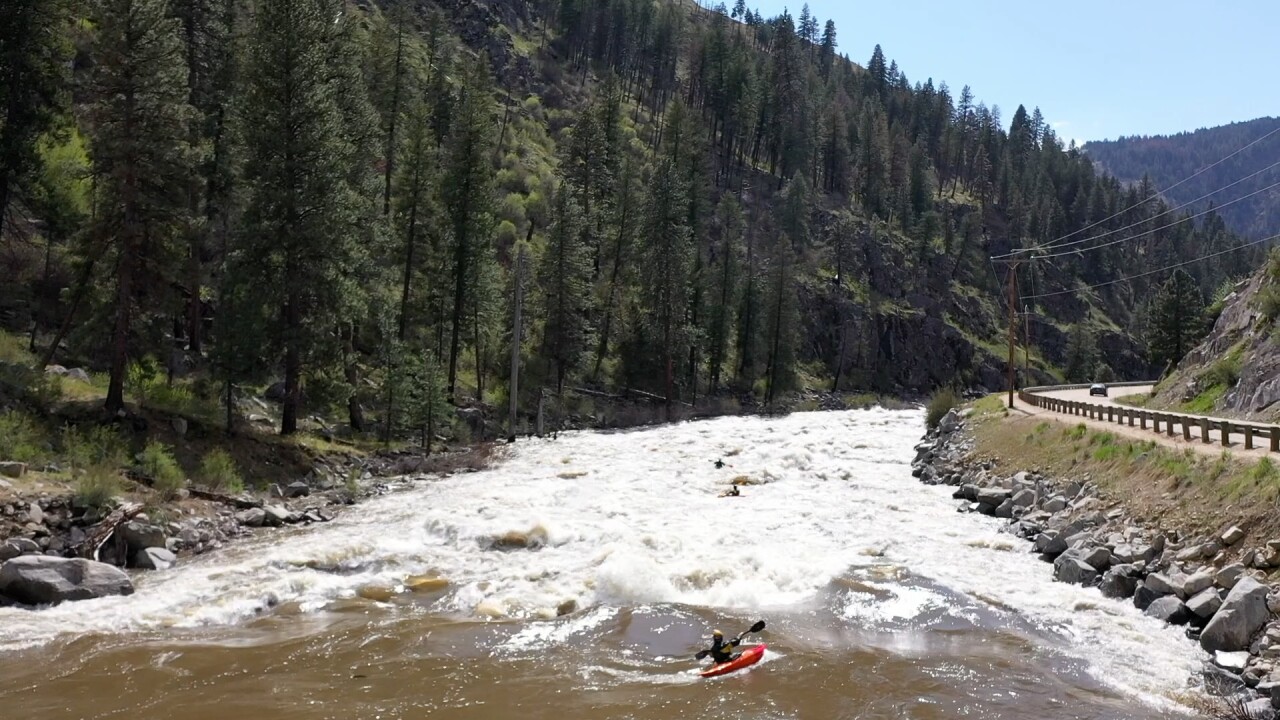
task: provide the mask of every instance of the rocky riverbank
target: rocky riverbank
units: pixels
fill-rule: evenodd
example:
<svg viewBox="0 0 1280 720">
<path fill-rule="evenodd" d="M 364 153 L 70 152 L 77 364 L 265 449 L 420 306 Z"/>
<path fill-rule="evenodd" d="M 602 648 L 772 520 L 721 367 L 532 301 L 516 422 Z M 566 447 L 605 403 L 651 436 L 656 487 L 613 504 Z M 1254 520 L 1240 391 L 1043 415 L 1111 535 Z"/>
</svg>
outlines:
<svg viewBox="0 0 1280 720">
<path fill-rule="evenodd" d="M 180 491 L 172 501 L 141 503 L 124 497 L 102 509 L 81 505 L 69 491 L 28 490 L 0 478 L 0 605 L 44 606 L 69 601 L 133 593 L 133 584 L 130 572 L 164 570 L 191 557 L 218 550 L 239 537 L 291 526 L 331 521 L 345 507 L 371 497 L 409 487 L 417 479 L 479 469 L 487 465 L 492 447 L 480 444 L 462 451 L 425 456 L 411 452 L 390 452 L 370 457 L 322 459 L 310 474 L 286 485 L 274 484 L 261 491 L 226 495 L 195 487 Z M 142 491 L 147 479 L 136 478 Z M 23 472 L 11 476 L 18 481 Z"/>
<path fill-rule="evenodd" d="M 1209 537 L 1197 537 L 1174 528 L 1155 527 L 1131 516 L 1120 501 L 1106 497 L 1088 475 L 1079 478 L 1049 477 L 1030 469 L 1009 474 L 997 470 L 997 458 L 984 456 L 968 426 L 969 411 L 952 411 L 918 445 L 912 473 L 926 484 L 954 486 L 959 510 L 1008 519 L 1009 532 L 1027 541 L 1029 550 L 1053 565 L 1054 580 L 1095 587 L 1106 597 L 1131 602 L 1149 616 L 1186 628 L 1188 636 L 1197 640 L 1207 655 L 1200 681 L 1208 694 L 1228 698 L 1244 717 L 1274 719 L 1280 707 L 1280 587 L 1270 583 L 1268 571 L 1280 565 L 1280 541 L 1270 541 L 1264 549 L 1244 546 L 1246 532 L 1230 525 Z"/>
</svg>

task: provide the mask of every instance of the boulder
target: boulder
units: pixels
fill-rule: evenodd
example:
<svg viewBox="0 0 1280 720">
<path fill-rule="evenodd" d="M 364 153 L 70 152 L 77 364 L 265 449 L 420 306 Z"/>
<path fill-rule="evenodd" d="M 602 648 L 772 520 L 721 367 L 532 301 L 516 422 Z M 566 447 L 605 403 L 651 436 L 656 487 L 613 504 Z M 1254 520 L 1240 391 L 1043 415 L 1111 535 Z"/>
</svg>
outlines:
<svg viewBox="0 0 1280 720">
<path fill-rule="evenodd" d="M 1010 490 L 999 488 L 983 488 L 978 490 L 976 501 L 996 507 L 1000 506 L 1005 500 L 1010 498 L 1012 494 Z"/>
<path fill-rule="evenodd" d="M 1246 690 L 1246 685 L 1237 673 L 1230 672 L 1209 663 L 1204 663 L 1202 670 L 1203 689 L 1208 695 L 1218 697 L 1230 697 Z"/>
<path fill-rule="evenodd" d="M 1128 563 L 1146 563 L 1153 559 L 1155 555 L 1154 551 L 1148 546 L 1123 543 L 1115 546 L 1112 552 L 1114 557 L 1115 562 L 1127 564 Z"/>
<path fill-rule="evenodd" d="M 7 560 L 0 568 L 0 594 L 22 603 L 33 605 L 44 605 L 116 595 L 133 594 L 134 588 L 127 574 L 114 566 L 81 558 L 70 559 L 50 556 L 30 555 Z"/>
<path fill-rule="evenodd" d="M 1080 553 L 1080 558 L 1085 562 L 1100 572 L 1106 570 L 1110 567 L 1112 560 L 1111 553 L 1104 547 L 1099 546 L 1090 548 L 1082 548 L 1076 551 Z"/>
<path fill-rule="evenodd" d="M 1056 513 L 1064 510 L 1067 506 L 1067 500 L 1060 496 L 1054 496 L 1046 501 L 1041 507 L 1046 511 L 1052 513 Z"/>
<path fill-rule="evenodd" d="M 1071 584 L 1090 585 L 1097 579 L 1097 569 L 1075 556 L 1070 551 L 1057 558 L 1054 563 L 1054 576 L 1056 580 Z"/>
<path fill-rule="evenodd" d="M 1245 572 L 1245 568 L 1240 562 L 1225 566 L 1216 572 L 1214 579 L 1215 585 L 1223 589 L 1229 590 L 1232 589 Z"/>
<path fill-rule="evenodd" d="M 163 570 L 172 567 L 177 561 L 176 556 L 166 548 L 147 548 L 135 554 L 134 559 L 134 566 L 140 569 L 151 570 Z"/>
<path fill-rule="evenodd" d="M 84 383 L 91 383 L 92 381 L 90 376 L 87 371 L 82 368 L 73 368 L 66 371 L 66 377 Z"/>
<path fill-rule="evenodd" d="M 278 526 L 292 521 L 293 513 L 284 507 L 280 506 L 267 505 L 262 508 L 265 514 L 264 519 L 264 524 L 268 526 Z"/>
<path fill-rule="evenodd" d="M 1123 599 L 1132 596 L 1137 588 L 1138 581 L 1126 567 L 1109 569 L 1103 576 L 1098 588 L 1106 598 Z"/>
<path fill-rule="evenodd" d="M 1055 530 L 1039 534 L 1035 539 L 1034 546 L 1035 551 L 1046 555 L 1055 556 L 1059 555 L 1067 550 L 1067 544 Z"/>
<path fill-rule="evenodd" d="M 41 553 L 41 548 L 34 540 L 27 538 L 12 538 L 7 542 L 18 550 L 19 555 L 33 555 Z"/>
<path fill-rule="evenodd" d="M 1222 600 L 1217 590 L 1211 588 L 1203 590 L 1192 597 L 1186 604 L 1191 613 L 1200 618 L 1206 620 L 1210 619 L 1218 610 L 1222 604 Z"/>
<path fill-rule="evenodd" d="M 309 496 L 311 492 L 310 486 L 306 483 L 301 481 L 297 481 L 289 484 L 283 491 L 284 497 L 293 498 Z"/>
<path fill-rule="evenodd" d="M 1218 651 L 1213 654 L 1213 661 L 1217 666 L 1236 673 L 1240 673 L 1244 671 L 1249 662 L 1250 654 L 1246 651 L 1229 652 L 1227 651 Z"/>
<path fill-rule="evenodd" d="M 1242 704 L 1241 708 L 1244 716 L 1250 720 L 1275 720 L 1277 716 L 1277 711 L 1272 705 L 1272 700 L 1268 698 L 1259 698 Z"/>
<path fill-rule="evenodd" d="M 188 421 L 184 418 L 176 417 L 171 420 L 171 426 L 176 434 L 181 437 L 185 437 L 188 430 Z"/>
<path fill-rule="evenodd" d="M 1006 498 L 994 511 L 995 517 L 1009 519 L 1013 517 L 1014 504 L 1011 498 Z"/>
<path fill-rule="evenodd" d="M 1183 594 L 1183 581 L 1181 577 L 1176 575 L 1172 577 L 1163 573 L 1153 573 L 1147 577 L 1144 584 L 1148 588 L 1158 597 L 1177 595 Z"/>
<path fill-rule="evenodd" d="M 266 518 L 266 512 L 260 508 L 250 508 L 237 513 L 235 516 L 236 521 L 241 525 L 248 527 L 261 527 L 265 524 Z"/>
<path fill-rule="evenodd" d="M 1220 538 L 1222 546 L 1232 546 L 1244 538 L 1245 532 L 1237 526 L 1233 526 L 1221 534 Z"/>
<path fill-rule="evenodd" d="M 1023 489 L 1012 495 L 1012 502 L 1017 507 L 1030 507 L 1034 506 L 1036 499 L 1036 494 L 1033 490 L 1027 489 Z"/>
<path fill-rule="evenodd" d="M 1146 610 L 1154 601 L 1160 597 L 1144 583 L 1138 585 L 1134 592 L 1133 598 L 1135 607 L 1141 610 Z"/>
<path fill-rule="evenodd" d="M 1177 625 L 1185 624 L 1190 618 L 1190 613 L 1182 601 L 1175 596 L 1170 595 L 1156 599 L 1144 611 L 1145 615 L 1159 619 L 1167 623 Z"/>
<path fill-rule="evenodd" d="M 0 543 L 0 563 L 2 563 L 13 558 L 18 557 L 23 553 L 13 542 L 6 542 L 4 543 Z"/>
<path fill-rule="evenodd" d="M 116 533 L 126 544 L 130 552 L 137 552 L 152 547 L 166 547 L 167 537 L 164 528 L 158 525 L 135 521 L 131 521 L 117 528 Z"/>
<path fill-rule="evenodd" d="M 15 478 L 21 478 L 26 472 L 28 468 L 27 463 L 12 461 L 4 461 L 0 463 L 0 476 Z"/>
<path fill-rule="evenodd" d="M 1191 575 L 1185 578 L 1180 596 L 1188 598 L 1192 597 L 1207 589 L 1213 587 L 1214 583 L 1214 574 L 1207 570 L 1202 570 Z"/>
<path fill-rule="evenodd" d="M 1230 592 L 1219 610 L 1204 629 L 1199 640 L 1205 651 L 1214 652 L 1221 650 L 1236 651 L 1247 649 L 1254 634 L 1262 628 L 1270 617 L 1266 602 L 1268 587 L 1247 576 L 1241 578 Z"/>
</svg>

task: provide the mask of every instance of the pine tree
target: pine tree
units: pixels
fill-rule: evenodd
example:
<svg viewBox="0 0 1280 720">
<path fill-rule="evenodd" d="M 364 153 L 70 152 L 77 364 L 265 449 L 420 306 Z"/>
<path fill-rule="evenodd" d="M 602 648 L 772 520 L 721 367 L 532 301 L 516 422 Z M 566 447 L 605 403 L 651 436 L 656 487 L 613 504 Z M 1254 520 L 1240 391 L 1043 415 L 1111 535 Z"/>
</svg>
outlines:
<svg viewBox="0 0 1280 720">
<path fill-rule="evenodd" d="M 0 196 L 0 232 L 4 229 L 14 188 L 30 178 L 37 165 L 37 139 L 53 127 L 55 118 L 66 104 L 68 87 L 67 71 L 71 48 L 66 39 L 65 28 L 70 21 L 69 0 L 10 0 L 3 11 L 4 19 L 0 24 L 0 113 Z"/>
<path fill-rule="evenodd" d="M 453 290 L 447 383 L 449 399 L 455 399 L 458 366 L 465 329 L 466 311 L 470 304 L 473 288 L 469 288 L 469 281 L 476 277 L 476 266 L 489 257 L 483 250 L 491 242 L 493 191 L 493 171 L 490 159 L 492 148 L 492 103 L 488 73 L 482 61 L 477 61 L 467 68 L 446 150 L 441 188 L 443 205 L 450 235 Z"/>
<path fill-rule="evenodd" d="M 820 58 L 820 67 L 824 80 L 828 80 L 834 63 L 837 45 L 837 39 L 836 26 L 833 20 L 827 20 L 825 24 L 822 36 L 819 60 Z"/>
<path fill-rule="evenodd" d="M 187 222 L 187 200 L 185 192 L 195 158 L 189 143 L 189 126 L 194 114 L 188 103 L 187 75 L 178 21 L 166 15 L 165 0 L 106 0 L 99 6 L 95 69 L 93 77 L 94 163 L 101 195 L 94 234 L 106 246 L 90 251 L 113 250 L 116 258 L 114 316 L 110 353 L 110 378 L 105 408 L 110 412 L 120 411 L 124 404 L 124 385 L 138 310 L 157 309 L 157 290 L 172 271 L 174 241 Z M 138 305 L 140 297 L 147 297 L 150 308 Z"/>
<path fill-rule="evenodd" d="M 1148 345 L 1148 355 L 1153 367 L 1163 370 L 1173 367 L 1199 341 L 1205 329 L 1203 320 L 1205 305 L 1203 297 L 1193 278 L 1182 269 L 1178 269 L 1162 286 L 1160 290 L 1152 300 L 1148 315 L 1147 339 Z"/>
<path fill-rule="evenodd" d="M 714 393 L 720 389 L 723 369 L 730 352 L 730 331 L 734 321 L 734 307 L 738 289 L 741 260 L 741 243 L 745 222 L 740 205 L 731 195 L 721 200 L 717 210 L 717 224 L 720 241 L 711 254 L 709 278 L 711 305 L 707 331 L 709 392 Z"/>
<path fill-rule="evenodd" d="M 394 193 L 396 226 L 402 249 L 401 297 L 398 314 L 397 336 L 400 341 L 406 340 L 412 317 L 413 307 L 412 303 L 414 279 L 430 252 L 423 252 L 422 241 L 431 232 L 437 210 L 435 189 L 438 155 L 432 133 L 430 104 L 421 96 L 409 102 L 404 122 L 405 133 L 401 150 L 402 164 L 398 167 Z"/>
<path fill-rule="evenodd" d="M 578 367 L 589 341 L 591 259 L 584 235 L 584 217 L 568 188 L 562 187 L 555 200 L 554 216 L 538 275 L 538 281 L 544 295 L 545 320 L 542 353 L 554 366 L 557 393 L 562 391 L 566 377 Z"/>
<path fill-rule="evenodd" d="M 1068 336 L 1064 374 L 1067 381 L 1075 383 L 1088 382 L 1096 364 L 1097 355 L 1096 338 L 1093 332 L 1085 322 L 1079 322 L 1072 326 Z"/>
<path fill-rule="evenodd" d="M 662 378 L 660 385 L 665 391 L 667 417 L 671 416 L 676 391 L 674 374 L 676 359 L 682 357 L 687 341 L 686 312 L 688 300 L 688 280 L 692 256 L 687 218 L 687 182 L 671 159 L 661 159 L 655 171 L 650 188 L 643 236 L 646 242 L 642 267 L 642 286 L 646 333 L 657 343 L 656 354 L 660 359 Z"/>
<path fill-rule="evenodd" d="M 281 432 L 288 435 L 297 431 L 306 373 L 337 364 L 342 349 L 333 341 L 334 330 L 353 320 L 363 289 L 357 284 L 362 261 L 361 236 L 356 227 L 367 218 L 366 201 L 351 184 L 351 169 L 358 155 L 344 133 L 344 116 L 338 100 L 341 79 L 333 64 L 338 36 L 344 29 L 338 4 L 329 0 L 274 0 L 259 7 L 250 40 L 246 78 L 245 123 L 246 151 L 255 161 L 246 165 L 247 204 L 237 250 L 236 273 L 251 282 L 254 292 L 244 301 L 243 314 L 269 326 L 270 352 L 283 358 L 285 394 Z"/>
</svg>

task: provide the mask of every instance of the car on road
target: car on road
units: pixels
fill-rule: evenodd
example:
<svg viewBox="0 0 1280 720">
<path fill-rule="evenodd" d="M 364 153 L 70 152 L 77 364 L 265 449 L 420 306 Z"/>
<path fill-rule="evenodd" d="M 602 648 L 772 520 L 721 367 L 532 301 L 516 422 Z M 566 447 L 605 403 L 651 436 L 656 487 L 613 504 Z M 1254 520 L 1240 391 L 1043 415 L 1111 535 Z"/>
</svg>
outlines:
<svg viewBox="0 0 1280 720">
<path fill-rule="evenodd" d="M 1089 396 L 1101 396 L 1105 397 L 1108 396 L 1108 389 L 1106 385 L 1102 383 L 1094 383 L 1089 388 Z"/>
</svg>

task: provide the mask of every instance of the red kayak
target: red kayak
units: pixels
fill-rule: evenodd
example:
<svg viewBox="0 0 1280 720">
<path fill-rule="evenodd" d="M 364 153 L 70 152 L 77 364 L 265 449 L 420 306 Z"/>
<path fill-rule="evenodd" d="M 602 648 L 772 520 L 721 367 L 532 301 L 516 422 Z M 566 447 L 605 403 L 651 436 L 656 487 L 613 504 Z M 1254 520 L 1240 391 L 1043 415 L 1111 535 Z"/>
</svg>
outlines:
<svg viewBox="0 0 1280 720">
<path fill-rule="evenodd" d="M 727 662 L 713 665 L 700 673 L 702 677 L 713 677 L 728 674 L 755 664 L 761 660 L 766 648 L 765 643 L 745 648 L 739 655 Z"/>
</svg>

